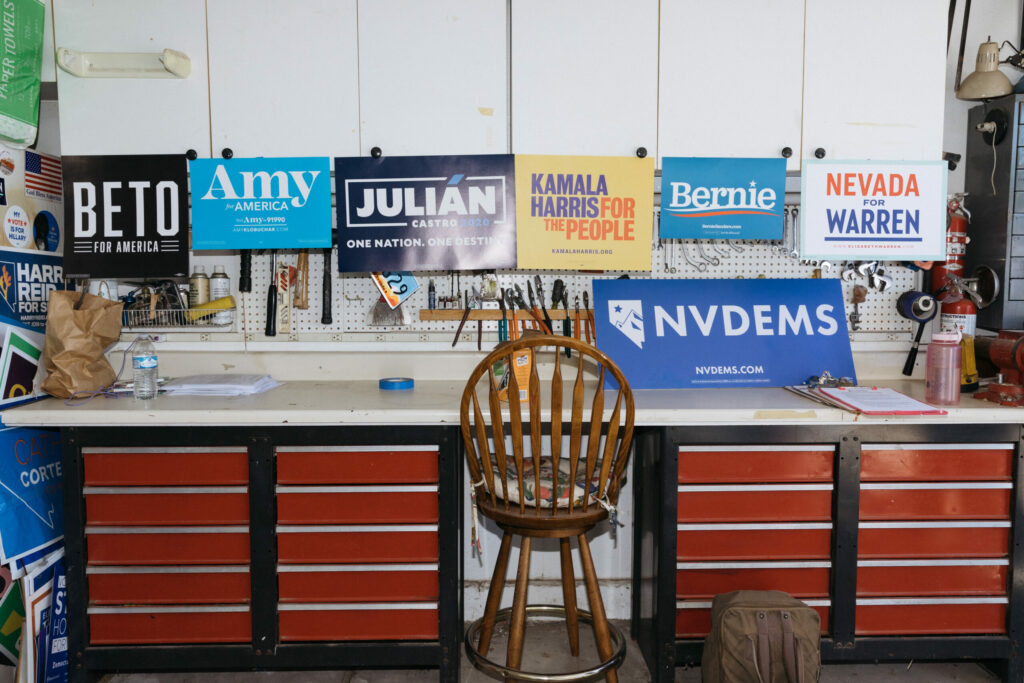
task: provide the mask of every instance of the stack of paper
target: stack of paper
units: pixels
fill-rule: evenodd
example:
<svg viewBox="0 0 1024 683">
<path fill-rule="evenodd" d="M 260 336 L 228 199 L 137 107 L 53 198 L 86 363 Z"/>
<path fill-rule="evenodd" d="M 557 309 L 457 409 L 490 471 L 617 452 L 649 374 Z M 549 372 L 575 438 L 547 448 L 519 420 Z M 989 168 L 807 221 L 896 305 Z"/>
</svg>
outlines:
<svg viewBox="0 0 1024 683">
<path fill-rule="evenodd" d="M 801 385 L 784 387 L 788 390 L 821 403 L 853 412 L 869 415 L 946 415 L 946 411 L 916 400 L 893 389 L 867 386 L 861 387 L 830 387 Z"/>
<path fill-rule="evenodd" d="M 181 377 L 168 382 L 162 387 L 163 391 L 170 395 L 231 396 L 242 396 L 260 394 L 282 384 L 269 375 L 245 374 L 211 374 Z"/>
</svg>

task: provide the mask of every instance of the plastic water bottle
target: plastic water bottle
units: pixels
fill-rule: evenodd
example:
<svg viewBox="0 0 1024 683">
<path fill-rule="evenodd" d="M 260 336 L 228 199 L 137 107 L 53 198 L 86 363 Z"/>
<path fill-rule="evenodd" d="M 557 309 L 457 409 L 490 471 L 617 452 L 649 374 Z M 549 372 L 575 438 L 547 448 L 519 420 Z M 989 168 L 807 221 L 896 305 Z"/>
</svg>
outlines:
<svg viewBox="0 0 1024 683">
<path fill-rule="evenodd" d="M 133 370 L 133 392 L 135 399 L 145 400 L 154 398 L 157 392 L 158 358 L 151 336 L 145 335 L 137 339 L 133 348 L 132 362 Z"/>
<path fill-rule="evenodd" d="M 934 332 L 927 350 L 925 402 L 935 405 L 957 405 L 960 398 L 961 349 L 959 344 L 960 336 L 958 332 Z"/>
</svg>

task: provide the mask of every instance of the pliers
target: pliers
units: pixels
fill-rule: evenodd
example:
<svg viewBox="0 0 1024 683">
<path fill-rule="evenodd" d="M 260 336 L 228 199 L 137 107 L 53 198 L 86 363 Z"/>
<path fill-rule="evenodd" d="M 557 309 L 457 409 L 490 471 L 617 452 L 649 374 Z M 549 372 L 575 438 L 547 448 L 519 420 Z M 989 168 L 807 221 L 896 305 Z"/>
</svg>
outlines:
<svg viewBox="0 0 1024 683">
<path fill-rule="evenodd" d="M 544 301 L 544 293 L 542 281 L 539 275 L 535 275 L 534 280 L 534 284 L 536 285 L 537 293 L 540 303 L 542 312 L 543 312 L 544 321 L 549 330 L 553 330 L 553 325 L 552 320 L 549 314 Z"/>
<path fill-rule="evenodd" d="M 541 331 L 546 334 L 550 334 L 550 330 L 546 327 L 537 312 L 527 305 L 526 301 L 522 298 L 522 289 L 517 285 L 515 285 L 516 292 L 515 303 L 525 312 L 529 314 L 540 328 Z"/>
<path fill-rule="evenodd" d="M 502 313 L 502 317 L 498 322 L 498 339 L 499 343 L 508 340 L 508 332 L 507 311 L 504 300 L 505 292 L 504 287 L 500 291 L 500 295 L 498 298 L 498 302 Z"/>
<path fill-rule="evenodd" d="M 504 298 L 509 313 L 511 313 L 512 319 L 511 324 L 507 328 L 510 340 L 515 341 L 519 336 L 519 332 L 518 323 L 516 319 L 515 310 L 516 308 L 513 294 L 511 289 L 504 289 Z"/>
</svg>

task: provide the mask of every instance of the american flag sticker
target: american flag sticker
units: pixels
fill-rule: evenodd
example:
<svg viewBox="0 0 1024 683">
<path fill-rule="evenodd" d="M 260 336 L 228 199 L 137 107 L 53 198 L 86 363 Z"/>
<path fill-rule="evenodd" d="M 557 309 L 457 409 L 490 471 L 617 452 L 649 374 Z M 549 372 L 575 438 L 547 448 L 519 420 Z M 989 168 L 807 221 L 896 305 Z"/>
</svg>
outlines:
<svg viewBox="0 0 1024 683">
<path fill-rule="evenodd" d="M 62 173 L 60 159 L 26 150 L 25 155 L 25 183 L 26 193 L 31 195 L 33 191 L 52 197 L 61 197 L 62 191 Z"/>
</svg>

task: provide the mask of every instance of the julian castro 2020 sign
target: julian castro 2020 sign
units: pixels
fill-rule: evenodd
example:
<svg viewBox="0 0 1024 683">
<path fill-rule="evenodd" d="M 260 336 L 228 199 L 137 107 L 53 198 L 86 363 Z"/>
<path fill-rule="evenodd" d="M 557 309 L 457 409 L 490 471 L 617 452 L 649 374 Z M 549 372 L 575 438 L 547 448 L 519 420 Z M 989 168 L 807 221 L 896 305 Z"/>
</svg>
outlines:
<svg viewBox="0 0 1024 683">
<path fill-rule="evenodd" d="M 335 165 L 339 259 L 339 272 L 457 269 L 483 269 L 514 268 L 516 263 L 515 205 L 513 159 L 512 155 L 473 155 L 369 158 L 336 158 Z"/>
<path fill-rule="evenodd" d="M 810 377 L 828 371 L 834 376 L 855 377 L 840 281 L 835 279 L 615 280 L 594 281 L 597 345 L 619 365 L 634 389 L 741 387 L 777 387 L 802 383 Z"/>
<path fill-rule="evenodd" d="M 780 239 L 783 234 L 783 212 L 785 196 L 786 160 L 781 158 L 679 158 L 665 157 L 663 161 L 660 238 L 756 239 Z"/>
</svg>

